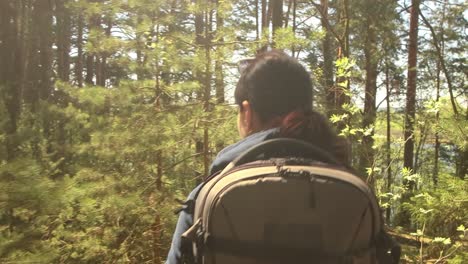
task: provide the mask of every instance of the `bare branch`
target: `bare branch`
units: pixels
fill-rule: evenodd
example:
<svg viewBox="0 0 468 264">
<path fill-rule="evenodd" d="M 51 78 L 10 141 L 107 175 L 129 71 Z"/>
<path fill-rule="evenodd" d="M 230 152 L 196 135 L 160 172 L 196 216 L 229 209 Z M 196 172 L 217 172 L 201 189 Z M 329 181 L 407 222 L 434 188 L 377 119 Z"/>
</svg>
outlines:
<svg viewBox="0 0 468 264">
<path fill-rule="evenodd" d="M 449 91 L 451 104 L 456 117 L 458 117 L 458 110 L 455 101 L 453 93 L 453 87 L 451 77 L 446 67 L 444 57 L 443 59 L 441 48 L 439 45 L 436 34 L 434 29 L 428 21 L 420 10 L 419 9 L 419 14 L 422 19 L 424 23 L 430 30 L 433 39 L 433 43 L 436 49 L 438 58 L 445 76 L 446 78 Z"/>
<path fill-rule="evenodd" d="M 329 20 L 325 17 L 327 17 L 323 12 L 322 7 L 321 5 L 316 3 L 313 1 L 311 1 L 311 4 L 314 5 L 326 23 L 327 30 L 329 30 L 334 36 L 339 43 L 342 48 L 344 46 L 343 41 L 339 35 L 335 32 L 331 26 Z"/>
</svg>

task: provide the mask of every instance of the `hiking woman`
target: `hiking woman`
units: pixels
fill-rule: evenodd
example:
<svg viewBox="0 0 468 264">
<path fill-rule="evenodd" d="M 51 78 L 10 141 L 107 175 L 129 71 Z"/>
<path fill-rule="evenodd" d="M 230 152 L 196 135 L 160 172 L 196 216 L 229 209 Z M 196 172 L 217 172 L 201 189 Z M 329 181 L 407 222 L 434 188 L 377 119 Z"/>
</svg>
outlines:
<svg viewBox="0 0 468 264">
<path fill-rule="evenodd" d="M 309 74 L 298 61 L 279 50 L 272 50 L 258 54 L 255 58 L 243 61 L 240 68 L 241 76 L 237 84 L 235 92 L 235 101 L 239 108 L 237 122 L 239 133 L 242 139 L 238 142 L 222 150 L 215 159 L 210 168 L 210 174 L 220 171 L 230 162 L 246 150 L 255 145 L 269 139 L 280 137 L 296 138 L 307 141 L 327 151 L 343 164 L 347 164 L 346 150 L 345 145 L 337 136 L 324 116 L 312 110 L 312 95 L 313 89 Z M 181 211 L 166 264 L 175 264 L 182 263 L 182 247 L 181 234 L 187 230 L 193 223 L 193 209 L 189 205 L 185 210 Z M 193 201 L 201 186 L 197 186 L 188 197 L 188 201 Z"/>
</svg>

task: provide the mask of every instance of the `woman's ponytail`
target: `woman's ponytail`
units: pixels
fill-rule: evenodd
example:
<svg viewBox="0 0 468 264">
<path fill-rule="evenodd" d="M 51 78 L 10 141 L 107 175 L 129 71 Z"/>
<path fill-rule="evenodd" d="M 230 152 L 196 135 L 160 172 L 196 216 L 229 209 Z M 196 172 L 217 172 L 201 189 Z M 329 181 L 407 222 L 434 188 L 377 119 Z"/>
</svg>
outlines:
<svg viewBox="0 0 468 264">
<path fill-rule="evenodd" d="M 289 113 L 281 120 L 280 129 L 280 135 L 284 137 L 293 138 L 303 139 L 306 132 L 306 130 L 309 125 L 310 120 L 306 112 L 302 111 L 294 111 Z"/>
<path fill-rule="evenodd" d="M 280 125 L 280 137 L 294 138 L 304 140 L 330 153 L 345 166 L 349 165 L 348 145 L 346 139 L 339 137 L 328 121 L 326 117 L 318 112 L 311 110 L 297 110 L 289 113 L 282 118 Z"/>
</svg>

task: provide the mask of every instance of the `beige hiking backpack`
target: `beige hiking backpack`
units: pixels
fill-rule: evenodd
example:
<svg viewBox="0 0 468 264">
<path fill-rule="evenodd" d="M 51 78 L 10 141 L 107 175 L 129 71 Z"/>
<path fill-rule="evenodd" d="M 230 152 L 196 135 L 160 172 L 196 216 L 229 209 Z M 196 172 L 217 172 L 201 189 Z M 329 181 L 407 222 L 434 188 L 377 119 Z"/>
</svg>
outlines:
<svg viewBox="0 0 468 264">
<path fill-rule="evenodd" d="M 340 166 L 328 153 L 302 141 L 291 139 L 273 139 L 254 146 L 231 163 L 219 174 L 206 181 L 195 199 L 194 225 L 182 235 L 185 245 L 184 253 L 186 262 L 193 263 L 249 264 L 286 263 L 399 263 L 399 247 L 383 230 L 383 225 L 377 200 L 364 181 Z"/>
</svg>

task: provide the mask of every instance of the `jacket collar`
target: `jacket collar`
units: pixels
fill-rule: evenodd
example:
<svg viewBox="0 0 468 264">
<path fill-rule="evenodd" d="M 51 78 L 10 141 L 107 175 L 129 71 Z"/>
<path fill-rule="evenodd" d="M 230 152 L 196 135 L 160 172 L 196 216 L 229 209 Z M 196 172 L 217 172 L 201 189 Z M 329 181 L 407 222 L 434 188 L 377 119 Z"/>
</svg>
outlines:
<svg viewBox="0 0 468 264">
<path fill-rule="evenodd" d="M 253 134 L 227 147 L 220 151 L 215 159 L 211 165 L 210 170 L 210 175 L 217 172 L 221 170 L 226 166 L 238 156 L 253 146 L 264 141 L 275 137 L 279 133 L 279 128 L 274 128 L 262 131 Z"/>
</svg>

